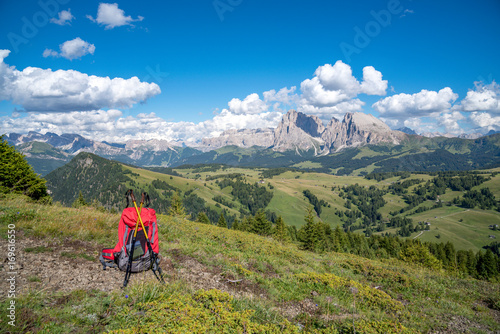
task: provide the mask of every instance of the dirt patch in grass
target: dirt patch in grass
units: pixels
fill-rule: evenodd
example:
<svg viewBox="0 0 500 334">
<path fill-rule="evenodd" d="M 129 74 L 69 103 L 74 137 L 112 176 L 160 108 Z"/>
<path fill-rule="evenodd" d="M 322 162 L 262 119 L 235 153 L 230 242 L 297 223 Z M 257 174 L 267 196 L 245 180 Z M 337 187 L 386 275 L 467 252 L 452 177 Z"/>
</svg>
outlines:
<svg viewBox="0 0 500 334">
<path fill-rule="evenodd" d="M 216 289 L 227 292 L 236 297 L 262 297 L 267 296 L 267 291 L 255 283 L 248 279 L 237 279 L 231 275 L 224 274 L 220 267 L 209 267 L 203 264 L 193 257 L 181 253 L 179 249 L 172 249 L 167 252 L 166 256 L 172 258 L 173 266 L 178 267 L 175 273 L 177 279 L 181 279 L 191 285 L 194 290 L 203 289 L 205 290 Z"/>
<path fill-rule="evenodd" d="M 21 294 L 30 291 L 54 291 L 91 290 L 110 291 L 121 288 L 125 273 L 117 269 L 102 270 L 102 266 L 98 259 L 99 252 L 104 247 L 88 242 L 66 239 L 62 241 L 54 239 L 38 239 L 25 236 L 22 231 L 16 235 L 16 259 L 13 271 L 8 265 L 8 259 L 4 258 L 0 266 L 0 298 L 6 298 L 9 288 L 7 279 L 15 273 L 16 283 L 16 293 Z M 133 274 L 129 284 L 144 279 L 145 275 L 153 275 L 148 273 Z M 51 250 L 46 252 L 43 250 Z"/>
<path fill-rule="evenodd" d="M 108 268 L 104 271 L 98 257 L 103 246 L 85 241 L 66 239 L 62 241 L 54 239 L 38 239 L 25 236 L 21 231 L 16 237 L 16 262 L 14 271 L 9 269 L 7 258 L 0 265 L 0 298 L 5 298 L 8 291 L 7 286 L 11 271 L 16 273 L 16 293 L 21 294 L 31 291 L 66 292 L 76 290 L 91 290 L 110 291 L 122 288 L 124 273 L 117 269 Z M 160 255 L 162 259 L 161 265 L 166 281 L 180 279 L 186 282 L 195 290 L 202 289 L 206 290 L 215 289 L 227 292 L 235 296 L 253 297 L 266 295 L 266 291 L 257 284 L 247 279 L 235 282 L 234 277 L 225 277 L 220 268 L 206 266 L 194 258 L 186 255 L 176 248 Z M 132 275 L 129 284 L 145 280 L 155 280 L 154 275 L 148 271 Z M 63 298 L 55 304 L 63 304 L 68 301 Z"/>
</svg>

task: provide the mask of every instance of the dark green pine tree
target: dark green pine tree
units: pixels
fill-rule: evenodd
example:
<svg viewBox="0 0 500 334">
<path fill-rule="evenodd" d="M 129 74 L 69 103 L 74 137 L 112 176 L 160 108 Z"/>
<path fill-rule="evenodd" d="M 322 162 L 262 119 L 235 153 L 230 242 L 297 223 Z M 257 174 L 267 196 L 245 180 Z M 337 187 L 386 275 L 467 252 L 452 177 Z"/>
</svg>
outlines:
<svg viewBox="0 0 500 334">
<path fill-rule="evenodd" d="M 272 224 L 269 220 L 268 222 L 265 212 L 263 210 L 259 210 L 256 214 L 254 218 L 254 221 L 253 228 L 252 232 L 260 235 L 267 236 L 271 234 Z"/>
<path fill-rule="evenodd" d="M 300 229 L 299 233 L 301 237 L 302 248 L 311 251 L 315 251 L 317 247 L 318 243 L 316 224 L 314 220 L 315 213 L 313 207 L 309 207 L 306 214 L 305 219 L 306 224 Z"/>
<path fill-rule="evenodd" d="M 333 249 L 333 242 L 334 244 L 333 237 L 333 232 L 330 225 L 324 222 L 320 221 L 319 224 L 320 232 L 324 240 L 323 243 L 323 250 L 326 251 L 332 251 Z"/>
<path fill-rule="evenodd" d="M 472 250 L 468 250 L 467 253 L 467 271 L 470 275 L 475 276 L 476 276 L 477 272 L 476 265 L 476 257 L 473 251 Z"/>
<path fill-rule="evenodd" d="M 211 224 L 211 223 L 208 217 L 205 212 L 201 211 L 198 215 L 197 218 L 197 222 L 207 224 Z"/>
<path fill-rule="evenodd" d="M 85 201 L 85 200 L 83 196 L 81 191 L 80 190 L 78 198 L 72 203 L 72 207 L 74 208 L 78 208 L 90 205 Z"/>
<path fill-rule="evenodd" d="M 444 248 L 444 250 L 446 258 L 446 262 L 449 269 L 455 269 L 456 265 L 456 252 L 452 243 L 448 241 L 445 245 Z"/>
<path fill-rule="evenodd" d="M 492 251 L 489 248 L 483 255 L 481 251 L 478 252 L 477 269 L 477 273 L 479 277 L 486 278 L 492 278 L 498 274 L 497 261 Z"/>
<path fill-rule="evenodd" d="M 280 216 L 279 216 L 276 221 L 274 228 L 274 231 L 273 235 L 274 239 L 283 242 L 289 241 L 290 239 L 288 229 L 282 217 Z"/>
<path fill-rule="evenodd" d="M 244 217 L 241 223 L 238 224 L 238 228 L 240 231 L 251 232 L 253 229 L 254 221 L 253 217 L 249 216 L 251 217 Z"/>
<path fill-rule="evenodd" d="M 223 213 L 222 212 L 219 218 L 217 226 L 220 227 L 224 228 L 228 228 L 225 218 Z"/>
<path fill-rule="evenodd" d="M 7 142 L 2 135 L 0 138 L 0 193 L 15 193 L 27 195 L 33 199 L 38 200 L 42 199 L 49 202 L 50 200 L 45 183 L 46 181 L 35 173 L 33 169 L 27 162 L 22 154 L 15 150 L 15 148 L 7 143 Z"/>
<path fill-rule="evenodd" d="M 240 230 L 240 224 L 237 218 L 235 218 L 231 227 L 231 229 L 236 230 Z"/>
<path fill-rule="evenodd" d="M 337 226 L 334 231 L 333 234 L 333 250 L 337 252 L 344 252 L 347 250 L 346 247 L 346 239 L 345 232 L 339 227 L 341 226 Z"/>
</svg>

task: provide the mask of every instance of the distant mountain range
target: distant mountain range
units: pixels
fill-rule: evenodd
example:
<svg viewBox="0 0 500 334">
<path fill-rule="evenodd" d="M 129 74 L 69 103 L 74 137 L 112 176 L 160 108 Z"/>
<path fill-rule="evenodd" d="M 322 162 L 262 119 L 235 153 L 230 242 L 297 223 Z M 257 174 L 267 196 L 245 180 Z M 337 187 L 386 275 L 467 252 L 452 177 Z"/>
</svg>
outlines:
<svg viewBox="0 0 500 334">
<path fill-rule="evenodd" d="M 383 122 L 372 115 L 361 113 L 347 113 L 341 122 L 334 118 L 325 126 L 319 118 L 290 110 L 275 129 L 229 130 L 217 137 L 203 139 L 196 148 L 176 145 L 164 140 L 132 140 L 120 144 L 95 141 L 76 134 L 65 134 L 59 135 L 52 133 L 41 134 L 33 132 L 23 135 L 12 133 L 6 136 L 7 141 L 15 146 L 26 155 L 28 162 L 33 165 L 36 171 L 44 175 L 68 162 L 74 156 L 81 152 L 89 152 L 108 159 L 144 167 L 160 166 L 164 167 L 192 164 L 221 163 L 235 165 L 271 167 L 292 167 L 312 169 L 338 173 L 355 172 L 361 173 L 374 163 L 373 170 L 387 170 L 393 167 L 384 166 L 382 161 L 395 158 L 405 160 L 405 166 L 410 170 L 428 170 L 465 169 L 479 168 L 493 165 L 500 162 L 499 134 L 472 140 L 436 136 L 432 139 L 413 134 L 411 129 L 392 130 Z M 446 158 L 447 153 L 455 156 L 451 165 L 444 165 L 438 162 Z M 435 162 L 436 149 L 445 151 Z M 414 156 L 412 160 L 404 156 Z"/>
</svg>

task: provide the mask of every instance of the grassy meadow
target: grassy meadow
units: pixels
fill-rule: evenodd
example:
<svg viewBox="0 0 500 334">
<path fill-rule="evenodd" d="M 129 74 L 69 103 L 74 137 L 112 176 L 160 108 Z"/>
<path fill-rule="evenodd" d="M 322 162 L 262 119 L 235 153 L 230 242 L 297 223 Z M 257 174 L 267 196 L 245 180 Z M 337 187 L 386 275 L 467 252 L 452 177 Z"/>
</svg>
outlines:
<svg viewBox="0 0 500 334">
<path fill-rule="evenodd" d="M 320 254 L 300 250 L 296 244 L 279 242 L 252 234 L 193 222 L 179 216 L 159 215 L 160 251 L 163 257 L 171 260 L 173 266 L 165 272 L 168 283 L 162 286 L 155 281 L 139 282 L 122 290 L 118 289 L 113 292 L 91 291 L 52 292 L 48 290 L 26 292 L 16 298 L 17 316 L 16 328 L 9 327 L 5 320 L 8 301 L 0 301 L 0 331 L 6 333 L 12 332 L 35 333 L 86 333 L 93 332 L 126 333 L 365 333 L 473 332 L 482 333 L 500 330 L 500 287 L 498 283 L 467 279 L 405 263 L 393 259 L 384 261 L 370 260 L 352 255 L 332 252 Z M 1 196 L 0 203 L 2 218 L 0 230 L 3 239 L 8 224 L 13 223 L 24 238 L 58 239 L 63 240 L 74 239 L 104 246 L 114 244 L 119 216 L 97 211 L 90 207 L 75 209 L 56 205 L 46 206 L 34 203 L 21 196 Z M 203 290 L 195 287 L 207 274 L 218 276 L 215 290 L 208 282 Z M 182 274 L 191 270 L 196 280 Z M 310 182 L 317 182 L 312 175 Z"/>
</svg>

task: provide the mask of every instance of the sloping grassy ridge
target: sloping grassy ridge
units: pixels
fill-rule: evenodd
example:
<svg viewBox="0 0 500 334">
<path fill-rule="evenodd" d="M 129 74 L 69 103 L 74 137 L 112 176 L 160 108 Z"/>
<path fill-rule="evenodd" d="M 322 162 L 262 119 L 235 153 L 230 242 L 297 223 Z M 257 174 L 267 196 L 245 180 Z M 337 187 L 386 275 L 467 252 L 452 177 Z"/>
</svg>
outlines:
<svg viewBox="0 0 500 334">
<path fill-rule="evenodd" d="M 172 260 L 174 268 L 165 272 L 169 283 L 163 287 L 154 281 L 138 283 L 112 293 L 76 290 L 70 293 L 54 293 L 47 291 L 26 291 L 16 299 L 17 317 L 15 329 L 7 324 L 6 311 L 8 300 L 0 302 L 0 332 L 63 333 L 67 332 L 160 333 L 354 333 L 468 332 L 499 331 L 500 285 L 496 283 L 465 279 L 395 261 L 374 261 L 347 254 L 334 253 L 318 254 L 302 251 L 292 244 L 281 244 L 269 238 L 192 222 L 182 217 L 159 216 L 161 255 Z M 0 230 L 2 243 L 6 241 L 7 224 L 12 223 L 27 237 L 50 238 L 72 238 L 108 246 L 114 243 L 119 216 L 96 211 L 91 208 L 73 209 L 56 206 L 44 206 L 29 202 L 23 197 L 4 196 L 0 200 Z M 192 283 L 176 274 L 188 265 L 189 260 L 195 261 L 206 268 L 220 274 L 220 281 L 227 285 L 227 291 L 213 289 L 195 290 Z M 120 286 L 122 282 L 109 282 Z"/>
</svg>

